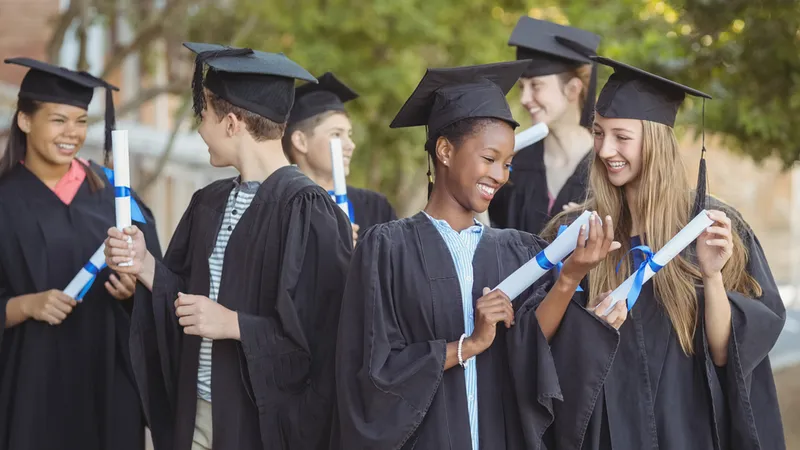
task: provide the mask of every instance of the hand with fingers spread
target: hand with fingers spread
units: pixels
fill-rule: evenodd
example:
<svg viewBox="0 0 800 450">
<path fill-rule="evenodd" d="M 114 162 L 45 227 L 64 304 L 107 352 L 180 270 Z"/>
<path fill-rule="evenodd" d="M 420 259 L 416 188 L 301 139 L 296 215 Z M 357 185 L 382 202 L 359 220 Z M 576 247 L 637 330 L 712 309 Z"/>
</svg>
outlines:
<svg viewBox="0 0 800 450">
<path fill-rule="evenodd" d="M 708 217 L 715 222 L 698 237 L 696 248 L 699 268 L 701 273 L 704 278 L 711 278 L 720 274 L 722 269 L 733 254 L 732 224 L 730 219 L 723 211 L 711 210 L 707 211 Z"/>
<path fill-rule="evenodd" d="M 135 226 L 132 226 L 125 229 L 124 233 L 117 228 L 113 227 L 108 230 L 108 237 L 105 242 L 105 248 L 106 264 L 117 273 L 124 274 L 138 275 L 142 272 L 146 256 L 148 255 L 144 233 Z M 119 266 L 119 264 L 127 263 L 132 262 L 131 266 Z M 127 237 L 131 237 L 131 242 L 128 241 Z"/>
<path fill-rule="evenodd" d="M 214 340 L 227 339 L 240 339 L 237 311 L 231 310 L 204 296 L 179 293 L 175 302 L 176 314 L 179 319 L 179 324 L 184 327 L 184 333 L 188 335 L 195 335 Z"/>
<path fill-rule="evenodd" d="M 475 308 L 475 327 L 473 333 L 468 339 L 475 347 L 478 354 L 486 350 L 493 342 L 495 338 L 497 324 L 501 322 L 505 323 L 506 328 L 510 328 L 514 322 L 514 313 L 511 301 L 507 295 L 499 290 L 492 291 L 488 288 L 484 288 L 482 297 L 477 300 Z"/>
<path fill-rule="evenodd" d="M 105 288 L 112 296 L 118 300 L 125 300 L 130 298 L 134 295 L 136 288 L 136 279 L 133 275 L 125 274 L 111 274 L 108 281 L 105 284 Z"/>
<path fill-rule="evenodd" d="M 569 279 L 576 285 L 611 252 L 620 248 L 621 244 L 614 240 L 614 230 L 611 216 L 606 216 L 605 223 L 601 223 L 597 214 L 593 213 L 590 218 L 588 229 L 585 224 L 581 229 L 576 248 L 564 263 L 560 276 Z"/>
<path fill-rule="evenodd" d="M 72 298 L 60 291 L 55 289 L 49 291 L 20 297 L 20 303 L 22 311 L 25 317 L 32 318 L 39 321 L 48 323 L 51 325 L 58 325 L 69 315 L 77 304 L 76 300 Z"/>
<path fill-rule="evenodd" d="M 603 315 L 611 303 L 612 299 L 610 295 L 612 291 L 608 291 L 601 294 L 590 303 L 596 305 L 592 311 L 600 318 L 616 329 L 619 329 L 626 319 L 628 311 L 626 301 L 619 301 L 607 315 Z"/>
</svg>

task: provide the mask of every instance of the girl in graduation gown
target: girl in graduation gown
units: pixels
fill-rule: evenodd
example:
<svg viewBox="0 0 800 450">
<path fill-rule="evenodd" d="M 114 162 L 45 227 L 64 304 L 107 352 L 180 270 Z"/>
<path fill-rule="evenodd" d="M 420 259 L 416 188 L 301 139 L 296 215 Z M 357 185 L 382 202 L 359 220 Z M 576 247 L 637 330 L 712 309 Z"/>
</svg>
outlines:
<svg viewBox="0 0 800 450">
<path fill-rule="evenodd" d="M 318 83 L 307 83 L 297 88 L 293 105 L 282 142 L 287 158 L 299 167 L 301 171 L 334 195 L 330 142 L 334 137 L 341 140 L 344 159 L 345 175 L 349 174 L 351 158 L 355 150 L 355 144 L 352 139 L 352 125 L 344 104 L 359 97 L 358 94 L 342 82 L 330 71 L 319 77 Z M 395 211 L 385 196 L 377 192 L 347 185 L 349 213 L 353 228 L 354 241 L 368 229 L 374 225 L 397 219 Z"/>
<path fill-rule="evenodd" d="M 597 49 L 600 39 L 598 35 L 584 30 L 535 19 L 526 16 L 519 19 L 508 44 L 517 47 L 517 59 L 530 61 L 520 80 L 521 104 L 530 114 L 533 123 L 545 123 L 551 131 L 545 139 L 518 150 L 508 184 L 500 189 L 489 208 L 489 217 L 494 225 L 501 228 L 512 228 L 538 234 L 553 216 L 585 200 L 589 165 L 591 160 L 592 137 L 589 131 L 595 98 L 596 71 L 589 58 Z"/>
<path fill-rule="evenodd" d="M 604 57 L 596 60 L 616 69 L 599 96 L 594 126 L 595 155 L 590 178 L 591 194 L 586 206 L 613 217 L 618 225 L 616 237 L 626 251 L 644 243 L 656 252 L 705 207 L 714 223 L 696 241 L 645 284 L 637 299 L 620 331 L 620 343 L 604 384 L 598 389 L 598 379 L 577 373 L 561 383 L 565 402 L 557 407 L 554 441 L 557 449 L 672 450 L 744 450 L 785 448 L 778 403 L 768 354 L 781 332 L 786 312 L 757 236 L 735 209 L 705 194 L 705 163 L 702 159 L 698 188 L 694 196 L 686 179 L 673 129 L 676 112 L 686 93 L 709 99 L 706 94 Z M 630 258 L 620 251 L 593 269 L 584 285 L 589 296 L 614 289 L 645 260 L 638 251 Z M 568 336 L 563 328 L 553 341 L 554 358 L 568 368 L 569 347 L 558 340 Z M 591 386 L 594 405 L 567 394 Z M 589 341 L 603 338 L 598 334 L 585 334 Z M 585 305 L 587 298 L 576 294 L 576 301 Z M 576 424 L 574 417 L 589 419 Z"/>
<path fill-rule="evenodd" d="M 604 233 L 592 226 L 587 245 L 573 254 L 555 285 L 551 276 L 522 294 L 513 304 L 502 291 L 488 291 L 542 249 L 542 241 L 524 231 L 487 229 L 474 220 L 474 213 L 485 211 L 496 189 L 506 182 L 514 144 L 514 122 L 504 96 L 527 63 L 512 62 L 447 69 L 430 69 L 392 123 L 392 127 L 428 126 L 427 152 L 435 162 L 436 182 L 425 210 L 412 217 L 374 226 L 356 247 L 346 285 L 340 321 L 336 363 L 338 418 L 332 448 L 355 449 L 509 449 L 540 448 L 541 436 L 552 420 L 553 401 L 562 397 L 547 341 L 555 332 L 564 310 L 558 306 L 568 304 L 580 278 L 610 250 L 611 221 Z M 513 312 L 537 289 L 550 290 L 537 310 L 550 312 L 540 329 L 535 311 L 528 306 L 525 316 Z M 514 339 L 527 345 L 506 345 L 507 328 L 519 329 Z M 516 385 L 525 386 L 524 397 L 514 390 Z M 587 313 L 583 316 L 600 324 L 599 319 Z M 618 313 L 609 321 L 621 320 Z"/>
<path fill-rule="evenodd" d="M 102 270 L 80 303 L 61 292 L 103 243 L 107 229 L 115 223 L 115 196 L 113 186 L 102 167 L 75 158 L 86 137 L 88 105 L 96 88 L 117 89 L 92 76 L 24 58 L 15 58 L 5 62 L 30 67 L 22 83 L 8 145 L 0 164 L 0 449 L 38 450 L 73 449 L 103 450 L 107 449 L 140 450 L 144 448 L 144 419 L 132 377 L 128 347 L 130 299 L 137 288 L 134 278 Z M 132 215 L 153 239 L 152 252 L 159 252 L 151 213 L 139 202 Z M 114 112 L 107 109 L 107 127 Z"/>
</svg>

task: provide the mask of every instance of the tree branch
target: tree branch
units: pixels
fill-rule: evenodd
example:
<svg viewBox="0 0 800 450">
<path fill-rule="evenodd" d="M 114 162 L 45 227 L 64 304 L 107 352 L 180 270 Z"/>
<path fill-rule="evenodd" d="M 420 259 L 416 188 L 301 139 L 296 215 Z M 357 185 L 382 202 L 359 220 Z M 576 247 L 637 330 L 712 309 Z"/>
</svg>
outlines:
<svg viewBox="0 0 800 450">
<path fill-rule="evenodd" d="M 163 33 L 165 27 L 172 18 L 173 15 L 182 10 L 185 10 L 191 0 L 175 0 L 170 2 L 162 9 L 153 11 L 141 26 L 133 40 L 120 48 L 116 48 L 110 58 L 107 60 L 100 78 L 106 78 L 131 54 L 146 46 Z"/>
<path fill-rule="evenodd" d="M 53 28 L 53 32 L 48 42 L 46 49 L 48 62 L 55 64 L 58 62 L 60 50 L 62 48 L 66 33 L 73 22 L 79 13 L 78 2 L 70 2 L 70 5 L 68 9 L 57 17 L 57 20 Z"/>
<path fill-rule="evenodd" d="M 146 192 L 160 176 L 164 169 L 174 148 L 175 141 L 182 125 L 185 121 L 191 112 L 192 98 L 190 95 L 184 95 L 182 103 L 176 115 L 169 138 L 155 165 L 155 170 L 137 185 L 136 191 L 142 194 Z"/>
<path fill-rule="evenodd" d="M 71 0 L 76 3 L 77 3 L 80 17 L 77 30 L 77 35 L 79 42 L 79 54 L 77 64 L 77 70 L 82 71 L 87 71 L 89 67 L 87 53 L 88 37 L 88 33 L 87 29 L 90 21 L 88 0 Z"/>
<path fill-rule="evenodd" d="M 140 92 L 138 96 L 116 109 L 116 113 L 117 117 L 122 117 L 131 112 L 136 110 L 146 103 L 163 94 L 180 94 L 186 92 L 189 88 L 190 84 L 188 80 L 181 80 L 167 85 L 151 87 Z M 92 116 L 87 120 L 90 125 L 104 120 L 104 115 Z"/>
</svg>

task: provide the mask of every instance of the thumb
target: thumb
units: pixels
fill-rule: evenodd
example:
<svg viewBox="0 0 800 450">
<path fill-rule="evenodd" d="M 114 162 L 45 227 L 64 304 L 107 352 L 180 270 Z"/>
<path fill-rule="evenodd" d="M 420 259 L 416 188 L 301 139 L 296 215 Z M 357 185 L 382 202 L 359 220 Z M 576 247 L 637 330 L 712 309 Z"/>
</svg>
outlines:
<svg viewBox="0 0 800 450">
<path fill-rule="evenodd" d="M 621 243 L 617 241 L 613 241 L 610 246 L 609 248 L 609 252 L 617 250 L 621 248 Z"/>
<path fill-rule="evenodd" d="M 490 293 L 491 291 L 491 289 L 487 287 L 484 287 L 482 292 L 484 296 Z"/>
</svg>

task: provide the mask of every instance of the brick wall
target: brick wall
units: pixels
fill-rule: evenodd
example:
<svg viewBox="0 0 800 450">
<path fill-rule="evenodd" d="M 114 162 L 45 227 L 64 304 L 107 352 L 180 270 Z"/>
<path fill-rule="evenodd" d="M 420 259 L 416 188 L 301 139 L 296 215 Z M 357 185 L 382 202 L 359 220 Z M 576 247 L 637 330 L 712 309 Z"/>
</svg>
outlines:
<svg viewBox="0 0 800 450">
<path fill-rule="evenodd" d="M 46 59 L 46 45 L 50 37 L 51 22 L 58 13 L 59 9 L 59 0 L 0 0 L 0 60 L 10 57 L 25 56 L 37 59 Z M 15 66 L 0 63 L 0 81 L 16 85 L 20 82 L 27 69 Z"/>
</svg>

